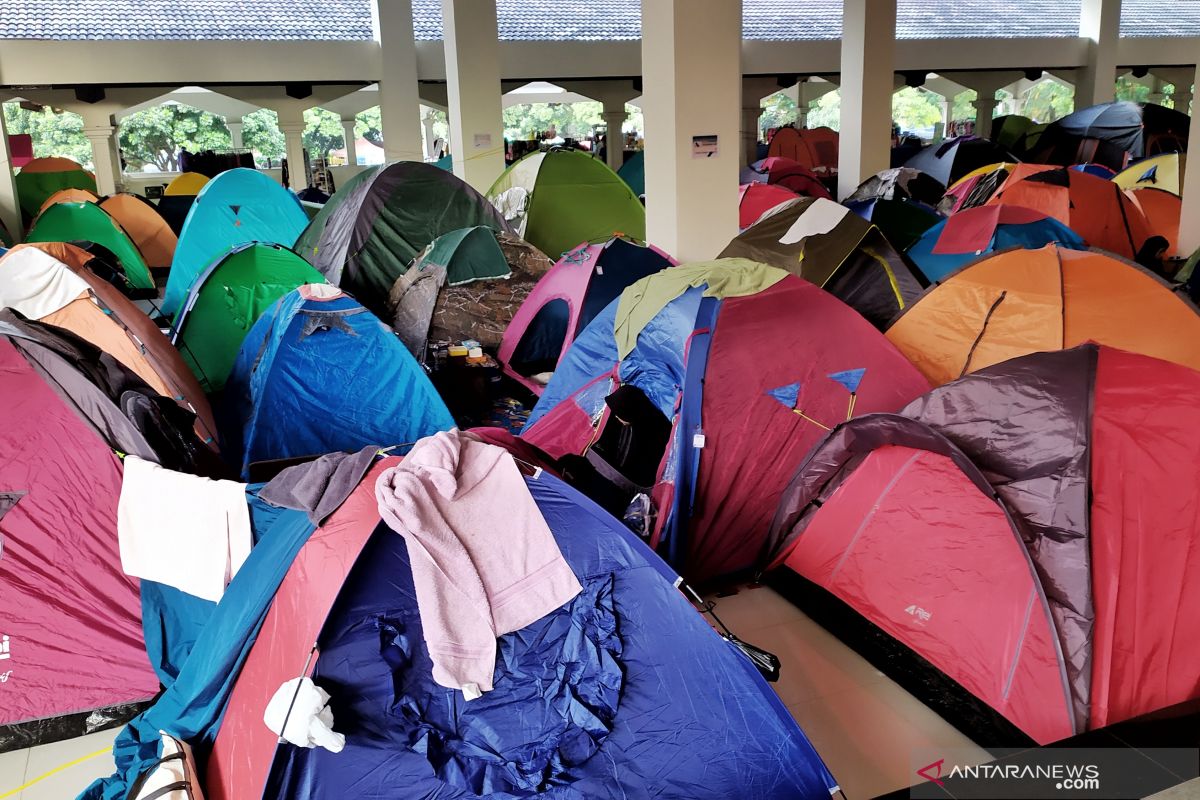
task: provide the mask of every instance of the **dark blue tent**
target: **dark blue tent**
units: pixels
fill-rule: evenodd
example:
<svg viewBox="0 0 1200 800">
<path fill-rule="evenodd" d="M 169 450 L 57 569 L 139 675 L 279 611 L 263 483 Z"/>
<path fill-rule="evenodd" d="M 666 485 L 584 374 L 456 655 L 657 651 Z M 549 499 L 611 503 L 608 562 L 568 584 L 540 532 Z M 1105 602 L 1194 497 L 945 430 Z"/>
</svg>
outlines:
<svg viewBox="0 0 1200 800">
<path fill-rule="evenodd" d="M 309 285 L 286 294 L 261 316 L 245 338 L 225 388 L 227 408 L 223 428 L 223 453 L 247 475 L 252 463 L 314 456 L 341 450 L 353 451 L 370 444 L 389 446 L 406 443 L 454 426 L 453 418 L 422 369 L 394 333 L 354 299 L 333 287 Z"/>
<path fill-rule="evenodd" d="M 404 540 L 380 523 L 374 500 L 375 475 L 389 460 L 379 463 L 319 529 L 301 512 L 271 508 L 251 492 L 250 503 L 258 543 L 218 605 L 196 609 L 203 627 L 178 625 L 177 592 L 147 594 L 146 623 L 187 646 L 155 648 L 152 657 L 168 651 L 181 668 L 161 700 L 119 735 L 114 751 L 119 773 L 90 787 L 82 797 L 91 800 L 124 798 L 130 781 L 157 757 L 159 729 L 190 742 L 208 763 L 206 792 L 215 797 L 443 800 L 539 798 L 546 800 L 827 798 L 837 785 L 805 736 L 744 654 L 717 635 L 674 586 L 678 577 L 633 534 L 572 488 L 540 471 L 525 482 L 584 591 L 564 607 L 499 641 L 494 691 L 468 703 L 432 679 Z M 313 679 L 333 695 L 334 729 L 346 736 L 346 748 L 338 754 L 279 745 L 263 724 L 258 693 L 275 691 L 278 673 L 299 675 L 312 642 L 295 631 L 320 631 Z"/>
</svg>

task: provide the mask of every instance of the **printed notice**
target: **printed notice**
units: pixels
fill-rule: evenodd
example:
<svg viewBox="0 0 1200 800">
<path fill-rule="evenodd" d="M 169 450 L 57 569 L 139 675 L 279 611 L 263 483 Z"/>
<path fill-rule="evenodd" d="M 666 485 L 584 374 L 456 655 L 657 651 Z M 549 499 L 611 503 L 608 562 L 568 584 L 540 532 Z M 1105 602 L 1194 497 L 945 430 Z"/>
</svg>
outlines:
<svg viewBox="0 0 1200 800">
<path fill-rule="evenodd" d="M 718 155 L 719 150 L 718 135 L 693 136 L 692 158 L 710 158 Z"/>
<path fill-rule="evenodd" d="M 490 133 L 478 134 L 474 134 L 474 146 L 476 149 L 485 148 L 490 148 L 492 144 L 492 137 Z"/>
</svg>

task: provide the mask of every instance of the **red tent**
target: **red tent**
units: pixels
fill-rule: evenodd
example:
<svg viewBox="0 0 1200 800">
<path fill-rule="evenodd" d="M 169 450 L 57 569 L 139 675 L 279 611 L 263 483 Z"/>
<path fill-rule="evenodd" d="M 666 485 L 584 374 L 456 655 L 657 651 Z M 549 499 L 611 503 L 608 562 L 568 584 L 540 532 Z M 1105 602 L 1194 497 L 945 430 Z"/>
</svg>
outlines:
<svg viewBox="0 0 1200 800">
<path fill-rule="evenodd" d="M 798 197 L 797 193 L 778 185 L 769 185 L 764 183 L 752 182 L 741 186 L 739 190 L 739 227 L 744 230 L 752 225 L 769 210 Z"/>
<path fill-rule="evenodd" d="M 1200 548 L 1194 546 L 1200 499 L 1192 473 L 1200 457 L 1200 416 L 1195 409 L 1200 373 L 1175 364 L 1094 344 L 1068 350 L 1028 355 L 985 369 L 930 392 L 897 415 L 875 414 L 842 424 L 814 451 L 786 491 L 767 547 L 775 561 L 832 593 L 1037 741 L 1048 743 L 1200 696 L 1200 639 L 1191 634 L 1200 602 Z"/>
</svg>

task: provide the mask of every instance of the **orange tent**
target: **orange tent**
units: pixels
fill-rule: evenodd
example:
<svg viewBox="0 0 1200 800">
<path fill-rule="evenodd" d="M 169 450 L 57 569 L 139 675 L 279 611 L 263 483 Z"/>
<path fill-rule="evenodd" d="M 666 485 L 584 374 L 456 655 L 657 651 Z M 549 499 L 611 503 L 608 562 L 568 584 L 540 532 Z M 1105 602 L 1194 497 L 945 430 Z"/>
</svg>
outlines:
<svg viewBox="0 0 1200 800">
<path fill-rule="evenodd" d="M 43 212 L 50 206 L 58 203 L 77 202 L 99 202 L 98 196 L 89 190 L 81 188 L 65 188 L 55 192 L 46 199 L 39 210 L 39 214 Z"/>
<path fill-rule="evenodd" d="M 826 126 L 812 129 L 798 129 L 786 127 L 778 130 L 772 138 L 768 150 L 768 157 L 776 157 L 787 158 L 818 174 L 830 174 L 837 171 L 839 153 L 839 134 Z"/>
<path fill-rule="evenodd" d="M 208 401 L 199 384 L 176 349 L 152 321 L 113 285 L 99 277 L 87 267 L 94 256 L 75 245 L 54 242 L 18 245 L 0 258 L 0 306 L 11 306 L 41 321 L 69 330 L 114 357 L 145 381 L 153 389 L 196 415 L 196 431 L 201 439 L 216 449 L 216 427 Z"/>
<path fill-rule="evenodd" d="M 1037 210 L 1062 222 L 1079 234 L 1090 246 L 1097 247 L 1127 258 L 1133 258 L 1151 233 L 1147 220 L 1134 202 L 1114 182 L 1066 167 L 1028 173 L 1037 166 L 1018 165 L 987 205 L 1013 205 Z"/>
<path fill-rule="evenodd" d="M 1200 312 L 1150 273 L 1135 264 L 1095 251 L 1065 250 L 1052 245 L 1038 250 L 1010 250 L 979 260 L 931 288 L 894 321 L 885 336 L 936 386 L 987 366 L 1034 352 L 1064 349 L 1091 341 L 1200 369 Z"/>
<path fill-rule="evenodd" d="M 81 171 L 85 171 L 80 163 L 69 158 L 52 156 L 35 158 L 20 169 L 25 173 L 43 173 Z M 86 173 L 94 178 L 93 173 Z"/>
<path fill-rule="evenodd" d="M 118 222 L 137 246 L 148 266 L 165 269 L 170 267 L 178 241 L 178 237 L 151 203 L 136 194 L 120 193 L 107 198 L 100 203 L 100 207 Z"/>
<path fill-rule="evenodd" d="M 1181 253 L 1178 248 L 1178 241 L 1180 224 L 1182 200 L 1179 196 L 1163 189 L 1151 188 L 1141 188 L 1125 191 L 1146 218 L 1150 234 L 1164 236 L 1171 244 L 1167 255 L 1177 257 L 1186 257 L 1189 253 Z"/>
</svg>

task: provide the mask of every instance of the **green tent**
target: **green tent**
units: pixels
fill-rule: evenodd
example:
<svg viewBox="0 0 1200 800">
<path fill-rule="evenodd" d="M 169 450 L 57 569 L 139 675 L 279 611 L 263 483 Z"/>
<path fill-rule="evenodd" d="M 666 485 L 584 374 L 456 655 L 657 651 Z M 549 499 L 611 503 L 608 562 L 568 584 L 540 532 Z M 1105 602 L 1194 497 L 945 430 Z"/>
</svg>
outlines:
<svg viewBox="0 0 1200 800">
<path fill-rule="evenodd" d="M 51 206 L 37 218 L 27 238 L 28 242 L 63 242 L 90 241 L 111 251 L 120 264 L 129 283 L 134 289 L 154 289 L 155 285 L 149 269 L 137 247 L 119 224 L 97 204 L 85 202 L 58 203 Z"/>
<path fill-rule="evenodd" d="M 95 177 L 81 168 L 61 171 L 30 171 L 24 168 L 14 177 L 20 208 L 28 219 L 35 219 L 46 200 L 57 191 L 70 188 L 85 189 L 94 193 L 98 192 Z"/>
<path fill-rule="evenodd" d="M 532 153 L 513 164 L 489 190 L 488 196 L 521 236 L 554 259 L 585 242 L 606 240 L 618 234 L 645 240 L 645 208 L 628 185 L 602 161 L 585 152 L 569 149 L 553 149 L 547 152 Z"/>
<path fill-rule="evenodd" d="M 207 392 L 214 392 L 223 387 L 236 358 L 243 340 L 258 317 L 280 297 L 301 285 L 327 282 L 317 271 L 290 249 L 274 244 L 250 243 L 234 248 L 207 268 L 192 285 L 179 316 L 173 338 L 174 343 Z"/>
<path fill-rule="evenodd" d="M 2 220 L 0 220 L 0 247 L 9 248 L 13 246 L 15 242 L 12 236 L 7 229 Z"/>
<path fill-rule="evenodd" d="M 332 283 L 355 295 L 356 299 L 379 316 L 390 316 L 387 300 L 391 287 L 419 255 L 438 237 L 459 229 L 485 226 L 497 231 L 512 232 L 501 216 L 485 198 L 451 173 L 421 162 L 398 162 L 365 170 L 346 182 L 323 207 L 297 241 L 296 250 Z"/>
<path fill-rule="evenodd" d="M 511 276 L 511 269 L 497 240 L 495 231 L 485 226 L 478 226 L 453 231 L 437 238 L 421 256 L 416 265 L 420 268 L 440 266 L 446 269 L 448 286 L 457 286 L 480 280 L 502 279 Z"/>
</svg>

